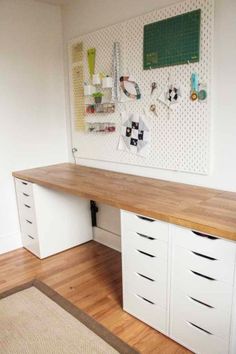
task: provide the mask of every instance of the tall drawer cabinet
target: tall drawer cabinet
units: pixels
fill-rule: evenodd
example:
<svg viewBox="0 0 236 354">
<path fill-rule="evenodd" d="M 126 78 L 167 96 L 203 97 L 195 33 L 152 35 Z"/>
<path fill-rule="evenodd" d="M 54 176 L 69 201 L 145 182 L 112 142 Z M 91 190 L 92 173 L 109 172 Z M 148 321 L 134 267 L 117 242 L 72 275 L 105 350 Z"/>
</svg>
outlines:
<svg viewBox="0 0 236 354">
<path fill-rule="evenodd" d="M 73 247 L 88 241 L 92 239 L 92 230 L 90 218 L 89 201 L 75 196 L 60 192 L 55 191 L 21 179 L 15 178 L 15 186 L 22 240 L 23 246 L 41 259 Z"/>
<path fill-rule="evenodd" d="M 195 353 L 204 354 L 236 354 L 236 275 L 235 271 L 236 255 L 236 243 L 211 235 L 205 234 L 128 212 L 121 211 L 122 236 L 123 304 L 124 310 L 161 332 L 167 335 Z"/>
<path fill-rule="evenodd" d="M 123 306 L 125 310 L 161 332 L 166 333 L 168 326 L 168 308 L 167 304 L 168 272 L 168 245 L 169 225 L 162 222 L 128 212 L 122 211 L 121 216 L 122 240 L 122 258 L 123 280 Z"/>
</svg>

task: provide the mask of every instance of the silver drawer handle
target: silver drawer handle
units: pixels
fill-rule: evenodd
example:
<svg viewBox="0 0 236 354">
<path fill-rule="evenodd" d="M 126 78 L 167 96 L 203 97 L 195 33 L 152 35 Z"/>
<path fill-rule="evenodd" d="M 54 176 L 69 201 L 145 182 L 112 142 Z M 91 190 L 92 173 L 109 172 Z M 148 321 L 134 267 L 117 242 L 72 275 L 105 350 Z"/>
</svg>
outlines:
<svg viewBox="0 0 236 354">
<path fill-rule="evenodd" d="M 202 274 L 195 271 L 191 270 L 192 273 L 197 276 L 202 277 L 208 280 L 212 281 L 216 281 L 217 280 L 213 278 Z"/>
<path fill-rule="evenodd" d="M 32 222 L 26 219 L 26 222 L 30 224 L 32 224 Z"/>
<path fill-rule="evenodd" d="M 211 240 L 218 240 L 218 238 L 210 235 L 205 234 L 200 232 L 194 231 L 192 229 L 192 233 L 193 233 L 197 236 L 210 239 Z"/>
<path fill-rule="evenodd" d="M 214 307 L 205 303 L 190 296 L 188 296 L 189 299 L 200 304 L 209 308 L 213 309 Z"/>
<path fill-rule="evenodd" d="M 142 234 L 137 232 L 136 234 L 141 237 L 145 238 L 149 240 L 155 240 L 155 238 Z"/>
<path fill-rule="evenodd" d="M 32 235 L 27 235 L 30 239 L 34 240 L 34 237 L 30 236 Z"/>
<path fill-rule="evenodd" d="M 139 250 L 136 251 L 142 254 L 151 258 L 155 258 L 156 256 L 143 251 Z"/>
<path fill-rule="evenodd" d="M 24 196 L 29 197 L 29 195 L 25 193 L 23 193 Z"/>
<path fill-rule="evenodd" d="M 216 261 L 218 259 L 208 256 L 204 255 L 200 253 L 194 251 L 190 251 L 195 255 L 212 261 Z"/>
<path fill-rule="evenodd" d="M 137 296 L 143 300 L 149 303 L 150 304 L 154 305 L 155 303 L 150 300 L 148 300 L 148 299 L 137 294 L 136 296 Z"/>
<path fill-rule="evenodd" d="M 144 275 L 140 273 L 136 273 L 137 275 L 152 282 L 155 282 L 155 280 Z"/>
<path fill-rule="evenodd" d="M 152 222 L 156 221 L 155 220 L 147 217 L 137 215 L 137 217 L 145 221 Z"/>
<path fill-rule="evenodd" d="M 190 325 L 200 330 L 209 335 L 214 335 L 212 333 L 198 326 L 191 322 L 188 322 Z"/>
<path fill-rule="evenodd" d="M 24 205 L 25 207 L 30 208 L 31 208 L 29 205 L 25 204 Z"/>
</svg>

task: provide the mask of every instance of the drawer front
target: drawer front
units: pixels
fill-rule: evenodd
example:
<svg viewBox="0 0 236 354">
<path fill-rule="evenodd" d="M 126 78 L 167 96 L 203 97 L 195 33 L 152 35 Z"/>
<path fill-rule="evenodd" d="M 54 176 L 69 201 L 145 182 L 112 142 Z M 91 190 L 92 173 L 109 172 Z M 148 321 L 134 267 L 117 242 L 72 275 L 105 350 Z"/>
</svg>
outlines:
<svg viewBox="0 0 236 354">
<path fill-rule="evenodd" d="M 160 240 L 167 241 L 168 241 L 168 233 L 169 227 L 168 223 L 158 221 L 154 219 L 128 212 L 122 210 L 121 214 L 121 218 L 122 232 L 128 231 L 128 230 L 146 235 L 146 236 L 150 236 Z"/>
<path fill-rule="evenodd" d="M 233 284 L 234 278 L 234 263 L 227 259 L 224 260 L 213 257 L 207 256 L 207 249 L 204 253 L 201 253 L 191 250 L 176 246 L 175 245 L 173 252 L 173 258 L 174 264 L 176 264 L 180 267 L 197 272 L 204 275 L 214 279 Z"/>
<path fill-rule="evenodd" d="M 199 327 L 204 329 L 213 335 L 223 338 L 229 338 L 230 332 L 230 307 L 227 309 L 219 309 L 202 302 L 195 298 L 189 295 L 185 292 L 180 289 L 179 290 L 175 289 L 173 296 L 173 305 L 172 314 L 173 318 L 183 319 L 189 323 L 193 323 Z"/>
<path fill-rule="evenodd" d="M 167 243 L 159 240 L 153 237 L 147 236 L 142 234 L 138 232 L 128 231 L 122 233 L 122 246 L 124 253 L 127 253 L 127 256 L 130 257 L 130 251 L 134 250 L 141 251 L 150 255 L 156 256 L 157 257 L 163 259 L 163 260 L 167 258 L 168 251 L 168 247 Z"/>
<path fill-rule="evenodd" d="M 31 236 L 37 239 L 38 239 L 37 233 L 37 229 L 36 224 L 34 219 L 29 219 L 22 217 L 20 217 L 20 219 L 21 231 L 27 235 Z"/>
<path fill-rule="evenodd" d="M 163 309 L 167 307 L 167 288 L 166 283 L 162 283 L 159 281 L 153 279 L 146 276 L 141 273 L 129 271 L 127 270 L 123 277 L 123 288 L 124 292 L 131 292 L 144 298 L 150 301 L 155 304 L 159 305 Z"/>
<path fill-rule="evenodd" d="M 131 271 L 139 273 L 150 278 L 159 282 L 167 284 L 167 260 L 165 257 L 156 255 L 154 253 L 150 254 L 136 249 L 131 249 L 127 252 L 126 250 L 122 255 L 123 259 L 123 273 L 125 274 L 126 271 Z"/>
<path fill-rule="evenodd" d="M 173 242 L 174 245 L 178 245 L 182 247 L 216 259 L 223 262 L 225 261 L 229 264 L 234 264 L 236 256 L 236 247 L 235 243 L 213 236 L 207 235 L 194 231 L 188 229 L 175 226 L 172 226 Z"/>
<path fill-rule="evenodd" d="M 130 292 L 126 292 L 123 299 L 124 305 L 124 310 L 159 331 L 166 333 L 167 331 L 167 312 L 160 307 L 156 304 L 151 303 L 139 296 L 134 293 Z"/>
<path fill-rule="evenodd" d="M 213 334 L 210 334 L 196 327 L 194 323 L 192 324 L 186 321 L 181 317 L 175 317 L 172 322 L 171 327 L 171 338 L 182 344 L 191 350 L 195 353 L 202 354 L 227 354 L 229 346 L 228 341 L 221 338 Z"/>
<path fill-rule="evenodd" d="M 37 238 L 27 234 L 28 233 L 22 232 L 22 239 L 23 247 L 24 247 L 30 251 L 37 256 L 40 257 L 40 252 L 39 243 Z"/>
<path fill-rule="evenodd" d="M 206 278 L 199 274 L 187 269 L 181 268 L 178 264 L 174 264 L 174 270 L 172 280 L 172 298 L 174 298 L 175 294 L 178 289 L 182 289 L 187 295 L 192 297 L 195 299 L 215 308 L 220 311 L 229 311 L 231 307 L 233 290 L 232 286 L 228 283 L 223 282 L 219 280 L 214 280 Z"/>
<path fill-rule="evenodd" d="M 31 206 L 29 207 L 34 208 L 34 205 L 33 194 L 29 194 L 19 191 L 17 193 L 17 199 L 19 207 L 26 205 Z"/>
<path fill-rule="evenodd" d="M 22 203 L 18 202 L 18 207 L 20 218 L 24 218 L 33 221 L 31 220 L 35 220 L 35 210 L 33 205 L 29 203 Z"/>
<path fill-rule="evenodd" d="M 32 195 L 33 193 L 33 188 L 32 183 L 27 181 L 16 178 L 15 177 L 15 181 L 16 191 L 18 192 L 20 192 L 24 193 L 28 195 Z"/>
</svg>

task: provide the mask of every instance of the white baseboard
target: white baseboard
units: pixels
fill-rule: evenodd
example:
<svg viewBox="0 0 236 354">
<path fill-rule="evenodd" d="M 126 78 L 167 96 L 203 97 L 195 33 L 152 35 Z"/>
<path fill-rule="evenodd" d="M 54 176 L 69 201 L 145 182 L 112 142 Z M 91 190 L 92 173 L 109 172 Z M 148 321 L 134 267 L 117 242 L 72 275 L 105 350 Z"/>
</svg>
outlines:
<svg viewBox="0 0 236 354">
<path fill-rule="evenodd" d="M 22 247 L 22 245 L 20 233 L 13 233 L 15 234 L 10 234 L 0 235 L 0 254 L 2 254 Z"/>
<path fill-rule="evenodd" d="M 120 235 L 114 234 L 110 232 L 97 227 L 93 227 L 93 236 L 94 240 L 106 246 L 121 252 L 121 239 Z"/>
</svg>

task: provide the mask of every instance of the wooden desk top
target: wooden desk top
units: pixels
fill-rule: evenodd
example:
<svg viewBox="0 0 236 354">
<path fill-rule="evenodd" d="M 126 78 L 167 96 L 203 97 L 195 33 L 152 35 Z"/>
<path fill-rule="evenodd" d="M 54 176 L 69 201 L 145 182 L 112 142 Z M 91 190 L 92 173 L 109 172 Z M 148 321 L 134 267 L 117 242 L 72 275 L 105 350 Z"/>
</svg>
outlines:
<svg viewBox="0 0 236 354">
<path fill-rule="evenodd" d="M 13 176 L 56 190 L 76 195 L 122 209 L 193 229 L 203 232 L 219 236 L 236 241 L 236 193 L 217 190 L 177 183 L 114 172 L 81 166 L 67 163 L 21 171 L 13 173 Z"/>
</svg>

